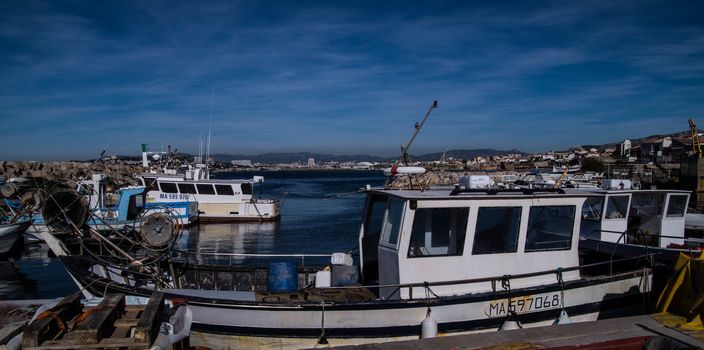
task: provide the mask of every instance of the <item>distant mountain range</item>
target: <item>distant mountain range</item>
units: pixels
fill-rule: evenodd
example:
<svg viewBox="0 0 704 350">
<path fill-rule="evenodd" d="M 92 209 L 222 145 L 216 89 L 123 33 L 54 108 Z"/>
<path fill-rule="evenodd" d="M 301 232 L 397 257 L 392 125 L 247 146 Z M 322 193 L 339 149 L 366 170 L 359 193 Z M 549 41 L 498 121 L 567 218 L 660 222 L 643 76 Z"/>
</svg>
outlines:
<svg viewBox="0 0 704 350">
<path fill-rule="evenodd" d="M 361 162 L 365 161 L 370 162 L 388 162 L 397 160 L 399 157 L 385 157 L 362 154 L 350 155 L 340 155 L 324 154 L 304 152 L 296 153 L 268 153 L 256 155 L 230 154 L 214 154 L 214 160 L 220 162 L 229 162 L 233 160 L 250 160 L 254 163 L 274 164 L 281 163 L 291 163 L 295 162 L 306 163 L 309 158 L 313 158 L 317 163 L 324 162 Z M 446 158 L 452 157 L 456 159 L 470 159 L 479 156 L 493 156 L 509 154 L 527 154 L 518 150 L 509 150 L 505 151 L 490 149 L 474 149 L 472 150 L 450 150 L 444 153 Z M 432 153 L 419 155 L 411 155 L 411 160 L 425 161 L 442 160 L 443 152 Z"/>
</svg>

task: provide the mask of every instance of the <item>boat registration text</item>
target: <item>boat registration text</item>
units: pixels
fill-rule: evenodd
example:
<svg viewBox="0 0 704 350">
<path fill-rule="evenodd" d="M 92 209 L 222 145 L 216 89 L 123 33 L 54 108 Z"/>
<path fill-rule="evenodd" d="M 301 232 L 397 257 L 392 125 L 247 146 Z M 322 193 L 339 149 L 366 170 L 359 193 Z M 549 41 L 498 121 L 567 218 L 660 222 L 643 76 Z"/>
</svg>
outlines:
<svg viewBox="0 0 704 350">
<path fill-rule="evenodd" d="M 487 303 L 484 311 L 486 316 L 491 317 L 505 316 L 514 311 L 517 313 L 524 313 L 548 309 L 556 308 L 561 305 L 561 298 L 560 293 L 547 293 L 547 294 L 523 296 L 511 298 L 510 304 L 508 299 L 496 300 Z"/>
<path fill-rule="evenodd" d="M 159 195 L 160 199 L 167 199 L 184 200 L 188 200 L 190 196 L 190 194 L 186 194 L 166 193 L 160 193 Z"/>
</svg>

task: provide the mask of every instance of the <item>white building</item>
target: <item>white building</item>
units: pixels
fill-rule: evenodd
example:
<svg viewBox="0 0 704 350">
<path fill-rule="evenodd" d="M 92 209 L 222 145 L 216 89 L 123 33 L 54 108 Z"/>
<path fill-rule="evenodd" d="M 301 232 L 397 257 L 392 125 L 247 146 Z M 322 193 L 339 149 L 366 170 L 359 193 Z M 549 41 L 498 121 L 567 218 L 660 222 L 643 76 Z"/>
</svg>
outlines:
<svg viewBox="0 0 704 350">
<path fill-rule="evenodd" d="M 630 152 L 629 153 L 631 146 L 631 141 L 627 139 L 621 144 L 620 148 L 620 152 L 622 156 L 627 156 Z"/>
<path fill-rule="evenodd" d="M 309 158 L 307 162 L 307 166 L 310 168 L 315 167 L 315 162 L 314 158 Z"/>
</svg>

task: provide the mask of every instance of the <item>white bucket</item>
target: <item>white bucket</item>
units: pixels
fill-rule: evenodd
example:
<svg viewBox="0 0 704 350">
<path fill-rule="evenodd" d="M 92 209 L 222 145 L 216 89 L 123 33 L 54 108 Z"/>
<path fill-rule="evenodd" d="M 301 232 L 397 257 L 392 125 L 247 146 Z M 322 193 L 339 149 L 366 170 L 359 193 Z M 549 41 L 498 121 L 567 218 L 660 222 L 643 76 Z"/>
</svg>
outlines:
<svg viewBox="0 0 704 350">
<path fill-rule="evenodd" d="M 316 288 L 320 288 L 331 287 L 331 272 L 329 271 L 318 271 L 317 273 L 316 271 L 315 286 Z"/>
</svg>

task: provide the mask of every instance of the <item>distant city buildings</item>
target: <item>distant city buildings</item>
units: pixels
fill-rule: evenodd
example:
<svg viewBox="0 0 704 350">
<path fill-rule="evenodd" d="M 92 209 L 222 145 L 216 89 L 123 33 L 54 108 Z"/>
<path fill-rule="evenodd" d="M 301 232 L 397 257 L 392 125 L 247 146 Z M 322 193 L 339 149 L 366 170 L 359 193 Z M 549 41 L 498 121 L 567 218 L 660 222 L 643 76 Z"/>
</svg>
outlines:
<svg viewBox="0 0 704 350">
<path fill-rule="evenodd" d="M 248 167 L 253 167 L 252 161 L 250 160 L 232 160 L 231 163 L 233 166 L 238 167 L 245 167 L 250 168 Z"/>
</svg>

